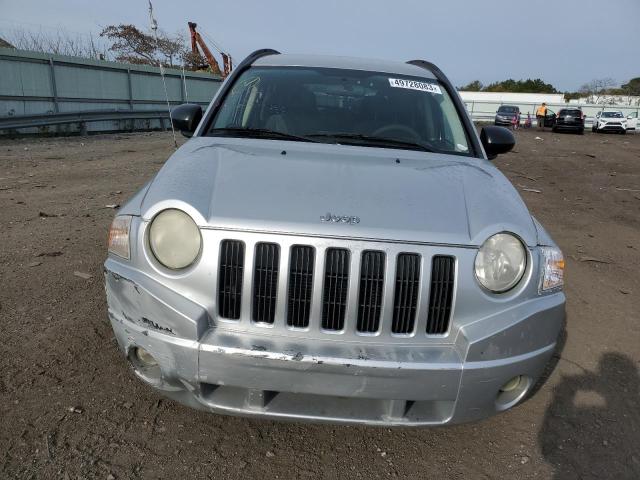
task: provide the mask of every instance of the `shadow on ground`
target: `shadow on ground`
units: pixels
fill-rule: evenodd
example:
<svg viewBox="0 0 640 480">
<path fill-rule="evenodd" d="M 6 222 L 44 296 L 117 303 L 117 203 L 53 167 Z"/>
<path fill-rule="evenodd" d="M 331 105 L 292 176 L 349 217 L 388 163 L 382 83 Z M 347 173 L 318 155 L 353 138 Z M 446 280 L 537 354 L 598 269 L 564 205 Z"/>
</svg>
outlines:
<svg viewBox="0 0 640 480">
<path fill-rule="evenodd" d="M 629 357 L 619 353 L 606 353 L 601 356 L 596 372 L 589 371 L 576 364 L 575 368 L 583 371 L 576 374 L 563 374 L 560 381 L 554 389 L 552 401 L 546 412 L 539 438 L 541 449 L 544 457 L 554 469 L 554 479 L 640 479 L 640 422 L 637 415 L 640 395 L 640 376 L 637 367 Z"/>
</svg>

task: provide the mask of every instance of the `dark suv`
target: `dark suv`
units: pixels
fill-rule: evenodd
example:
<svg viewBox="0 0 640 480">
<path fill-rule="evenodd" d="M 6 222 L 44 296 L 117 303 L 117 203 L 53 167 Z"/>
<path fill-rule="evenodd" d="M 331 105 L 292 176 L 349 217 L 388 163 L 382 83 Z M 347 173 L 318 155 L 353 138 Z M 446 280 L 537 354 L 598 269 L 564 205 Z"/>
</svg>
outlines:
<svg viewBox="0 0 640 480">
<path fill-rule="evenodd" d="M 561 130 L 572 131 L 580 134 L 584 134 L 584 116 L 582 110 L 579 108 L 563 108 L 558 113 L 556 117 L 555 124 L 552 129 L 553 133 Z"/>
<path fill-rule="evenodd" d="M 518 106 L 503 105 L 498 108 L 495 116 L 494 125 L 504 125 L 508 126 L 512 125 L 514 117 L 519 117 L 520 111 Z"/>
</svg>

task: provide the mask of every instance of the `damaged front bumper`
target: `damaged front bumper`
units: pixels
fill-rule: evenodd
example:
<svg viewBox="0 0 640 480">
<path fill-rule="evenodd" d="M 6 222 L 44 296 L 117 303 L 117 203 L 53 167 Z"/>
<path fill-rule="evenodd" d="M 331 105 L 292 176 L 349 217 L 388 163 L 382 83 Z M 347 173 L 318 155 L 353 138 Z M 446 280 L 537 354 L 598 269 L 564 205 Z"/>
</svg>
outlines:
<svg viewBox="0 0 640 480">
<path fill-rule="evenodd" d="M 104 265 L 109 317 L 119 346 L 130 361 L 136 348 L 144 348 L 158 363 L 157 373 L 153 374 L 131 361 L 137 375 L 167 396 L 191 407 L 222 413 L 273 418 L 381 425 L 442 425 L 477 420 L 507 409 L 521 401 L 539 378 L 551 356 L 564 318 L 564 295 L 560 293 L 541 297 L 477 322 L 459 328 L 453 342 L 429 345 L 366 343 L 326 340 L 322 341 L 226 329 L 212 319 L 206 309 L 136 270 L 110 258 Z M 522 378 L 517 389 L 504 393 L 501 388 L 516 376 Z"/>
</svg>

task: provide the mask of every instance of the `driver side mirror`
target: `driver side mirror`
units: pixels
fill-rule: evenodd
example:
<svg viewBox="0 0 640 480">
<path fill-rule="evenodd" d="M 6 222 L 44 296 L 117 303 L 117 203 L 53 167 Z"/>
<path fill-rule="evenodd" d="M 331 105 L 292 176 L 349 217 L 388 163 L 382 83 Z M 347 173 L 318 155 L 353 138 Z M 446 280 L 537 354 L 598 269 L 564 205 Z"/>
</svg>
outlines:
<svg viewBox="0 0 640 480">
<path fill-rule="evenodd" d="M 488 157 L 491 160 L 495 159 L 497 155 L 505 153 L 511 150 L 515 145 L 515 138 L 511 131 L 506 128 L 497 126 L 487 126 L 481 129 L 480 138 L 481 142 Z"/>
<path fill-rule="evenodd" d="M 182 104 L 172 109 L 171 114 L 173 127 L 178 130 L 186 137 L 191 137 L 195 131 L 203 115 L 202 106 L 195 104 Z"/>
</svg>

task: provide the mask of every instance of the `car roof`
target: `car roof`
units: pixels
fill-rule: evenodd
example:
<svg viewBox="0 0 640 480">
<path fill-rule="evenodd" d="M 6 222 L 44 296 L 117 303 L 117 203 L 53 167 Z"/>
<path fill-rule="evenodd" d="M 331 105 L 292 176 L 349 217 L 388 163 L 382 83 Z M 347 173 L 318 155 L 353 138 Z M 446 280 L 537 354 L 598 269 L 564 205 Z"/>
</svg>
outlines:
<svg viewBox="0 0 640 480">
<path fill-rule="evenodd" d="M 416 76 L 431 79 L 437 79 L 432 72 L 423 68 L 398 61 L 380 60 L 341 56 L 310 55 L 296 54 L 275 54 L 261 57 L 252 64 L 255 66 L 293 66 L 346 69 L 355 70 L 372 71 L 393 74 Z"/>
</svg>

